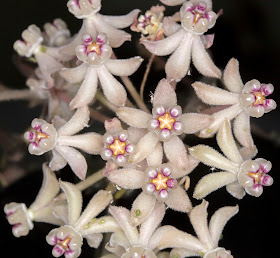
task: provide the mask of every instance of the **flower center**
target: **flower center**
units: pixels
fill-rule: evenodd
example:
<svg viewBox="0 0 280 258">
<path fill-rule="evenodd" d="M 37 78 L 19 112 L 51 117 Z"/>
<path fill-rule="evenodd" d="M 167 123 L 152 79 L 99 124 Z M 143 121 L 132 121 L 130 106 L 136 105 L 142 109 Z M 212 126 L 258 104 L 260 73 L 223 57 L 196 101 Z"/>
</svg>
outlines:
<svg viewBox="0 0 280 258">
<path fill-rule="evenodd" d="M 68 249 L 68 245 L 71 240 L 71 236 L 69 236 L 63 240 L 60 241 L 59 244 L 64 250 L 67 250 Z"/>
<path fill-rule="evenodd" d="M 160 22 L 160 21 L 153 12 L 149 12 L 144 15 L 141 15 L 138 20 L 138 27 L 143 34 L 148 34 L 150 35 L 156 32 L 159 26 Z"/>
<path fill-rule="evenodd" d="M 165 128 L 169 129 L 170 131 L 172 128 L 173 124 L 176 120 L 173 118 L 167 113 L 164 114 L 166 115 L 158 117 L 157 119 L 160 123 L 159 127 L 161 130 Z"/>
<path fill-rule="evenodd" d="M 156 186 L 156 190 L 158 191 L 162 189 L 166 189 L 168 186 L 167 187 L 167 182 L 169 178 L 165 176 L 164 176 L 160 173 L 158 173 L 157 177 L 151 180 L 151 184 L 152 183 Z"/>
<path fill-rule="evenodd" d="M 204 13 L 202 13 L 194 12 L 194 20 L 193 21 L 194 25 L 198 22 L 200 18 L 204 18 L 204 16 L 205 18 Z"/>
<path fill-rule="evenodd" d="M 257 172 L 250 172 L 246 173 L 249 174 L 247 175 L 254 179 L 255 183 L 258 184 L 259 184 L 260 180 L 261 182 L 262 173 L 259 169 Z"/>
<path fill-rule="evenodd" d="M 253 94 L 255 97 L 255 102 L 251 105 L 255 106 L 259 105 L 263 105 L 263 101 L 266 99 L 264 95 L 263 95 L 261 91 L 257 91 L 259 92 L 254 92 Z"/>
<path fill-rule="evenodd" d="M 35 134 L 35 140 L 34 141 L 38 142 L 42 139 L 44 139 L 49 138 L 49 134 L 48 136 L 47 134 L 40 131 L 36 131 Z"/>
<path fill-rule="evenodd" d="M 114 143 L 110 145 L 109 144 L 109 148 L 113 151 L 113 155 L 116 156 L 120 154 L 125 154 L 125 151 L 126 143 L 124 142 L 119 141 L 121 140 L 115 139 Z"/>
<path fill-rule="evenodd" d="M 100 45 L 94 42 L 93 43 L 87 46 L 87 54 L 89 54 L 91 52 L 96 52 L 98 56 L 99 54 L 100 56 Z"/>
</svg>

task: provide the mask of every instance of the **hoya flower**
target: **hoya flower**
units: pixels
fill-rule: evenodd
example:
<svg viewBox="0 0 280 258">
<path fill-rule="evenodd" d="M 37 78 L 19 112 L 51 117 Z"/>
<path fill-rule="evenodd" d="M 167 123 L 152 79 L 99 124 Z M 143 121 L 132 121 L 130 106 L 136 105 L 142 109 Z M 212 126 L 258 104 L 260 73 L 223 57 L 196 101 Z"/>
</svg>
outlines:
<svg viewBox="0 0 280 258">
<path fill-rule="evenodd" d="M 80 43 L 84 34 L 87 33 L 91 34 L 94 39 L 98 34 L 103 33 L 107 34 L 108 39 L 111 47 L 115 48 L 119 47 L 126 41 L 131 39 L 131 35 L 122 30 L 119 30 L 130 26 L 133 22 L 133 21 L 138 14 L 140 10 L 136 9 L 132 11 L 126 15 L 120 16 L 103 15 L 99 13 L 101 6 L 101 0 L 69 0 L 67 3 L 68 10 L 77 18 L 83 20 L 83 24 L 78 34 L 74 37 L 70 43 L 66 45 L 59 49 L 60 55 L 64 55 L 68 56 L 69 61 L 75 54 L 75 49 Z"/>
<path fill-rule="evenodd" d="M 143 40 L 141 43 L 152 53 L 159 56 L 171 55 L 168 59 L 165 68 L 167 79 L 179 81 L 186 76 L 189 70 L 191 60 L 200 73 L 205 76 L 219 78 L 221 77 L 221 71 L 215 65 L 208 54 L 205 49 L 203 34 L 215 25 L 217 15 L 212 10 L 212 0 L 203 0 L 199 1 L 195 0 L 191 0 L 184 3 L 180 10 L 181 25 L 179 29 L 177 23 L 170 23 L 171 27 L 173 24 L 174 29 L 170 28 L 167 30 L 176 31 L 166 38 L 158 41 L 153 41 Z"/>
<path fill-rule="evenodd" d="M 225 156 L 222 155 L 212 148 L 205 145 L 199 145 L 189 148 L 190 154 L 206 165 L 220 169 L 221 169 L 221 172 L 217 172 L 206 175 L 200 180 L 195 188 L 194 194 L 193 196 L 198 199 L 204 198 L 206 196 L 210 193 L 224 186 L 226 186 L 227 191 L 233 196 L 238 199 L 242 199 L 246 193 L 253 196 L 258 197 L 263 193 L 263 186 L 268 186 L 272 185 L 273 181 L 272 177 L 267 174 L 271 169 L 272 166 L 270 161 L 260 158 L 253 160 L 249 158 L 243 158 L 237 147 L 231 131 L 230 123 L 227 119 L 222 125 L 217 134 L 217 141 L 220 148 Z"/>
<path fill-rule="evenodd" d="M 165 11 L 165 7 L 157 5 L 158 6 L 152 6 L 150 10 L 146 11 L 144 15 L 140 15 L 138 19 L 134 21 L 133 25 L 130 27 L 132 31 L 140 32 L 142 35 L 141 40 L 145 39 L 150 40 L 158 40 L 162 38 L 163 36 L 163 30 L 162 25 L 163 25 L 162 21 L 164 16 L 163 12 Z"/>
<path fill-rule="evenodd" d="M 131 131 L 123 129 L 120 122 L 116 117 L 111 120 L 105 120 L 105 126 L 106 132 L 103 137 L 104 148 L 101 152 L 102 159 L 111 162 L 116 166 L 125 166 L 129 159 L 130 154 L 134 151 L 133 137 L 131 137 Z"/>
<path fill-rule="evenodd" d="M 84 157 L 76 148 L 91 154 L 99 154 L 102 148 L 102 136 L 96 133 L 92 132 L 77 135 L 77 133 L 87 126 L 89 119 L 89 111 L 87 107 L 84 107 L 77 110 L 70 120 L 67 122 L 63 119 L 59 117 L 55 117 L 52 124 L 48 123 L 44 120 L 35 118 L 31 123 L 32 131 L 27 131 L 24 135 L 25 139 L 30 142 L 28 149 L 31 155 L 41 155 L 51 150 L 53 157 L 50 163 L 50 168 L 55 171 L 59 170 L 66 166 L 68 163 L 74 173 L 82 180 L 85 178 L 87 171 L 87 163 Z"/>
<path fill-rule="evenodd" d="M 53 21 L 53 23 L 48 23 L 44 24 L 44 31 L 42 34 L 46 43 L 47 46 L 54 47 L 59 47 L 66 44 L 70 39 L 70 32 L 67 27 L 67 25 L 63 20 L 58 18 Z"/>
<path fill-rule="evenodd" d="M 136 257 L 141 257 L 152 258 L 161 257 L 161 253 L 157 249 L 160 244 L 160 240 L 164 235 L 162 231 L 158 227 L 162 220 L 165 214 L 165 206 L 161 203 L 157 203 L 154 208 L 150 212 L 150 216 L 137 227 L 133 224 L 131 220 L 132 212 L 123 207 L 111 206 L 109 207 L 109 211 L 113 216 L 119 224 L 123 231 L 119 231 L 112 234 L 109 242 L 106 246 L 106 249 L 116 255 L 111 255 L 112 258 L 119 257 L 125 258 Z M 168 229 L 164 233 L 168 234 Z M 104 256 L 104 258 L 108 256 Z"/>
<path fill-rule="evenodd" d="M 132 163 L 136 163 L 146 158 L 155 150 L 158 156 L 162 156 L 162 151 L 161 142 L 163 142 L 163 150 L 170 162 L 182 169 L 188 169 L 188 159 L 184 144 L 178 136 L 184 133 L 191 134 L 196 133 L 211 123 L 211 118 L 207 115 L 191 113 L 182 114 L 182 110 L 180 106 L 177 105 L 177 97 L 175 92 L 171 85 L 164 79 L 159 82 L 152 99 L 153 108 L 152 115 L 137 109 L 126 107 L 119 108 L 116 113 L 119 118 L 130 126 L 149 130 L 147 134 L 139 141 L 135 147 L 135 152 L 129 156 Z"/>
<path fill-rule="evenodd" d="M 55 257 L 59 257 L 63 255 L 67 258 L 78 257 L 81 253 L 81 248 L 83 244 L 83 238 L 87 239 L 89 246 L 97 248 L 101 242 L 103 237 L 102 232 L 112 232 L 118 230 L 119 227 L 113 218 L 109 216 L 105 216 L 97 219 L 96 217 L 101 213 L 112 200 L 113 198 L 110 192 L 101 190 L 94 195 L 81 215 L 82 203 L 82 193 L 73 185 L 71 183 L 60 181 L 60 185 L 66 195 L 67 199 L 68 212 L 66 224 L 58 228 L 52 229 L 46 237 L 47 244 L 54 246 L 52 250 L 52 255 Z"/>
<path fill-rule="evenodd" d="M 40 190 L 34 202 L 33 202 L 28 209 L 24 203 L 17 203 L 13 202 L 5 205 L 4 211 L 7 216 L 8 222 L 13 226 L 12 231 L 15 237 L 19 237 L 28 235 L 29 231 L 34 228 L 33 222 L 45 222 L 57 225 L 62 225 L 64 221 L 53 214 L 53 209 L 56 203 L 52 202 L 54 197 L 58 194 L 59 190 L 59 186 L 55 175 L 45 163 L 44 163 L 42 168 L 43 172 L 43 182 Z"/>
<path fill-rule="evenodd" d="M 194 207 L 189 214 L 190 221 L 196 233 L 197 237 L 192 236 L 192 235 L 182 231 L 174 228 L 173 231 L 170 230 L 169 234 L 164 236 L 161 240 L 159 247 L 161 249 L 169 247 L 175 248 L 170 252 L 170 257 L 174 257 L 178 258 L 189 257 L 197 256 L 205 258 L 233 258 L 230 252 L 221 247 L 218 247 L 218 243 L 220 239 L 223 229 L 230 218 L 234 216 L 238 211 L 238 206 L 233 207 L 229 206 L 223 207 L 217 210 L 212 216 L 208 225 L 207 218 L 207 213 L 208 201 L 203 200 L 201 204 Z"/>
<path fill-rule="evenodd" d="M 42 44 L 44 39 L 40 29 L 35 25 L 30 25 L 27 29 L 23 31 L 22 36 L 23 40 L 17 40 L 14 44 L 14 48 L 18 53 L 19 55 L 24 56 L 28 58 L 34 57 L 41 71 L 43 76 L 47 83 L 50 88 L 54 86 L 54 80 L 51 75 L 57 72 L 64 66 L 59 62 L 48 52 L 46 47 Z"/>
<path fill-rule="evenodd" d="M 192 83 L 192 85 L 198 97 L 205 103 L 211 105 L 216 105 L 221 106 L 222 110 L 213 114 L 212 116 L 214 120 L 211 125 L 200 132 L 200 137 L 209 137 L 215 134 L 225 119 L 231 120 L 235 119 L 233 127 L 235 136 L 240 143 L 245 147 L 250 148 L 254 145 L 250 128 L 250 116 L 259 118 L 264 114 L 276 108 L 276 104 L 274 100 L 265 98 L 273 92 L 274 88 L 272 84 L 262 84 L 256 80 L 251 80 L 244 85 L 241 79 L 239 71 L 239 65 L 236 59 L 232 58 L 228 63 L 224 71 L 223 79 L 227 90 L 222 89 L 199 82 Z"/>
<path fill-rule="evenodd" d="M 133 74 L 138 68 L 143 60 L 140 56 L 132 58 L 119 60 L 117 59 L 110 59 L 112 53 L 112 49 L 108 44 L 108 40 L 105 34 L 102 33 L 97 35 L 96 40 L 89 34 L 83 34 L 83 44 L 76 47 L 76 54 L 79 60 L 83 62 L 80 66 L 73 68 L 65 68 L 60 73 L 69 83 L 82 83 L 78 92 L 70 104 L 70 109 L 78 108 L 89 104 L 93 99 L 96 93 L 98 82 L 99 81 L 105 96 L 112 104 L 119 106 L 123 106 L 127 98 L 126 92 L 123 86 L 113 75 L 120 76 L 127 76 Z"/>
</svg>

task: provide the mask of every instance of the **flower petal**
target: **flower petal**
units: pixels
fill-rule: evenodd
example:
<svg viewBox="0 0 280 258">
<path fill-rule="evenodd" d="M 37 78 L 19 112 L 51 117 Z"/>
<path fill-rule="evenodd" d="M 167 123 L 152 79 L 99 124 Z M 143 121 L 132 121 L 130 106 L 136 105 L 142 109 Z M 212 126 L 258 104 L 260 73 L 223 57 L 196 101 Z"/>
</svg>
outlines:
<svg viewBox="0 0 280 258">
<path fill-rule="evenodd" d="M 137 230 L 133 227 L 131 223 L 130 216 L 131 216 L 130 211 L 123 207 L 111 206 L 109 207 L 109 211 L 111 214 L 117 221 L 125 233 L 131 244 L 131 245 L 138 244 L 139 241 L 137 240 L 139 239 Z"/>
<path fill-rule="evenodd" d="M 175 92 L 173 88 L 168 82 L 166 79 L 162 79 L 159 83 L 155 90 L 152 100 L 153 106 L 161 105 L 167 108 L 173 107 L 177 105 L 177 97 Z"/>
<path fill-rule="evenodd" d="M 201 199 L 208 195 L 209 194 L 214 191 L 237 180 L 237 176 L 233 173 L 229 172 L 218 172 L 216 173 L 212 173 L 205 176 L 200 179 L 200 180 L 197 184 L 194 191 L 193 197 L 197 199 Z"/>
<path fill-rule="evenodd" d="M 213 241 L 214 246 L 218 246 L 218 243 L 220 239 L 220 237 L 224 227 L 228 221 L 229 220 L 238 212 L 239 209 L 237 204 L 236 206 L 232 207 L 228 206 L 227 207 L 223 207 L 217 210 L 213 215 L 210 220 L 209 225 L 209 229 L 212 241 Z"/>
<path fill-rule="evenodd" d="M 198 251 L 194 251 L 189 249 L 183 248 L 176 248 L 172 249 L 170 253 L 170 257 L 183 258 L 187 257 L 200 256 L 200 253 Z"/>
<path fill-rule="evenodd" d="M 116 28 L 121 29 L 125 28 L 129 26 L 133 23 L 134 19 L 136 18 L 140 11 L 139 9 L 135 9 L 125 15 L 116 16 L 106 15 L 99 14 L 99 17 L 105 22 Z"/>
<path fill-rule="evenodd" d="M 155 55 L 159 56 L 163 56 L 168 55 L 175 51 L 176 49 L 179 45 L 183 38 L 185 34 L 185 33 L 181 28 L 181 30 L 166 38 L 161 40 L 155 41 L 142 40 L 141 42 L 147 49 L 147 50 Z"/>
<path fill-rule="evenodd" d="M 182 4 L 186 1 L 184 0 L 159 0 L 166 5 L 170 6 L 174 6 Z"/>
<path fill-rule="evenodd" d="M 59 182 L 62 189 L 65 193 L 67 198 L 68 208 L 68 223 L 66 224 L 73 226 L 80 216 L 81 211 L 82 207 L 82 195 L 80 191 L 72 184 L 68 182 L 63 182 L 61 179 L 60 182 Z"/>
<path fill-rule="evenodd" d="M 109 42 L 110 46 L 113 48 L 117 48 L 121 46 L 125 41 L 130 41 L 131 39 L 131 35 L 127 33 L 126 32 L 115 28 L 109 24 L 104 21 L 102 16 L 100 14 L 96 14 L 93 20 L 91 21 L 95 24 L 96 30 L 97 28 L 98 33 L 104 33 L 107 35 Z"/>
<path fill-rule="evenodd" d="M 149 132 L 142 138 L 141 139 L 135 147 L 135 151 L 130 155 L 130 161 L 133 163 L 137 163 L 141 161 L 151 154 L 155 147 L 158 142 L 158 137 L 153 132 Z"/>
<path fill-rule="evenodd" d="M 57 171 L 63 168 L 67 165 L 67 161 L 62 157 L 63 156 L 58 153 L 60 152 L 57 152 L 54 148 L 52 151 L 52 156 L 53 156 L 49 164 L 50 169 L 53 171 Z"/>
<path fill-rule="evenodd" d="M 110 59 L 104 64 L 109 72 L 114 75 L 117 76 L 129 76 L 133 74 L 139 67 L 141 64 L 143 60 L 140 56 L 137 56 L 132 58 L 126 59 Z"/>
<path fill-rule="evenodd" d="M 149 244 L 149 241 L 151 237 L 155 230 L 162 221 L 163 218 L 165 214 L 165 207 L 164 203 L 158 202 L 157 201 L 154 207 L 154 208 L 147 219 L 144 221 L 143 222 L 140 227 L 139 242 L 141 245 L 146 246 Z"/>
<path fill-rule="evenodd" d="M 179 121 L 183 123 L 184 127 L 184 133 L 189 134 L 193 134 L 198 132 L 203 129 L 207 127 L 213 122 L 213 118 L 211 116 L 203 114 L 191 113 L 185 113 L 180 116 Z"/>
<path fill-rule="evenodd" d="M 79 83 L 83 81 L 86 75 L 87 69 L 88 69 L 88 65 L 85 63 L 82 64 L 74 68 L 62 68 L 62 69 L 59 73 L 66 81 L 72 84 L 77 83 Z"/>
<path fill-rule="evenodd" d="M 104 147 L 103 139 L 102 135 L 92 132 L 88 133 L 82 134 L 79 135 L 69 136 L 60 136 L 58 140 L 60 144 L 60 145 L 64 145 L 74 147 L 82 150 L 90 154 L 99 154 L 102 150 Z"/>
<path fill-rule="evenodd" d="M 183 170 L 187 170 L 188 168 L 188 158 L 185 146 L 181 139 L 177 136 L 173 135 L 169 141 L 165 142 L 164 143 L 163 148 L 164 146 L 164 152 L 169 161 L 177 166 Z"/>
<path fill-rule="evenodd" d="M 151 118 L 152 120 L 152 115 L 145 112 L 141 110 L 133 108 L 123 107 L 117 109 L 116 114 L 121 120 L 130 126 L 138 128 L 147 128 L 147 123 Z"/>
<path fill-rule="evenodd" d="M 165 202 L 168 207 L 172 209 L 177 211 L 186 213 L 190 211 L 192 209 L 192 205 L 190 200 L 185 190 L 183 190 L 180 186 L 176 186 L 178 187 L 169 191 L 168 199 Z"/>
<path fill-rule="evenodd" d="M 191 85 L 194 89 L 197 96 L 205 103 L 211 105 L 232 105 L 238 103 L 239 103 L 239 95 L 234 93 L 232 93 L 217 87 L 208 85 L 204 83 L 200 82 L 196 82 Z"/>
<path fill-rule="evenodd" d="M 233 58 L 228 62 L 228 63 L 225 68 L 223 76 L 224 83 L 228 90 L 229 90 L 234 93 L 240 94 L 242 91 L 244 86 L 242 80 L 240 76 L 239 69 L 239 63 L 237 59 Z"/>
<path fill-rule="evenodd" d="M 166 63 L 165 68 L 167 79 L 172 80 L 172 79 L 180 81 L 184 76 L 185 77 L 189 69 L 191 58 L 191 52 L 193 41 L 194 35 L 190 33 L 185 34 L 184 39 L 180 39 L 180 44 L 173 54 L 169 57 Z M 181 31 L 177 32 L 178 33 Z"/>
<path fill-rule="evenodd" d="M 226 157 L 227 157 L 233 162 L 237 164 L 241 164 L 243 161 L 243 160 L 236 145 L 235 141 L 233 137 L 230 124 L 228 120 L 225 120 L 219 130 L 217 134 L 217 142 L 220 148 Z"/>
<path fill-rule="evenodd" d="M 164 33 L 166 36 L 170 36 L 179 31 L 182 27 L 171 17 L 164 17 L 163 20 L 163 25 Z"/>
<path fill-rule="evenodd" d="M 214 122 L 208 127 L 204 129 L 200 132 L 199 137 L 205 138 L 213 136 L 218 130 L 221 125 L 225 119 L 228 119 L 230 121 L 235 118 L 236 115 L 238 115 L 242 109 L 239 104 L 234 104 L 236 105 L 231 106 L 213 114 L 212 117 L 214 120 Z"/>
<path fill-rule="evenodd" d="M 156 199 L 154 196 L 155 195 L 150 195 L 146 194 L 143 192 L 141 192 L 136 198 L 133 203 L 132 205 L 131 212 L 131 217 L 132 225 L 135 227 L 139 225 L 150 215 L 154 208 L 155 207 Z"/>
<path fill-rule="evenodd" d="M 101 233 L 95 233 L 97 234 L 88 235 L 85 237 L 89 246 L 92 248 L 96 248 L 97 249 L 101 243 L 103 239 L 103 234 Z"/>
<path fill-rule="evenodd" d="M 221 78 L 222 74 L 220 70 L 214 63 L 205 49 L 200 37 L 196 36 L 193 41 L 192 48 L 192 60 L 194 65 L 201 74 L 205 76 L 217 78 Z"/>
<path fill-rule="evenodd" d="M 250 123 L 250 117 L 246 111 L 243 111 L 239 114 L 238 114 L 234 121 L 233 126 L 233 131 L 236 138 L 241 145 L 247 148 L 251 148 L 254 146 L 254 142 L 251 134 Z"/>
<path fill-rule="evenodd" d="M 71 147 L 65 146 L 58 146 L 57 144 L 56 149 L 63 157 L 68 163 L 72 170 L 76 175 L 79 179 L 84 180 L 86 176 L 87 170 L 87 163 L 84 157 L 80 152 L 75 149 Z"/>
<path fill-rule="evenodd" d="M 124 106 L 127 99 L 127 96 L 126 91 L 121 83 L 115 78 L 113 76 L 106 68 L 104 65 L 102 65 L 98 67 L 97 72 L 100 82 L 102 88 L 105 96 L 108 100 L 108 101 L 117 106 Z"/>
<path fill-rule="evenodd" d="M 240 185 L 238 181 L 235 181 L 231 183 L 226 186 L 226 190 L 234 197 L 238 199 L 242 199 L 245 195 L 246 194 L 244 188 Z"/>
<path fill-rule="evenodd" d="M 99 190 L 92 198 L 83 212 L 80 217 L 76 222 L 74 226 L 78 231 L 80 231 L 84 225 L 88 224 L 92 218 L 94 218 L 102 212 L 110 203 L 113 199 L 113 197 L 111 193 L 107 191 L 101 190 Z"/>
<path fill-rule="evenodd" d="M 70 120 L 58 130 L 58 132 L 59 136 L 64 135 L 62 136 L 73 135 L 77 133 L 83 129 L 84 127 L 88 126 L 89 116 L 89 110 L 87 106 L 83 106 L 85 107 L 78 108 L 77 110 Z"/>
<path fill-rule="evenodd" d="M 47 165 L 46 163 L 43 163 L 42 169 L 43 171 L 43 182 L 39 192 L 35 200 L 29 208 L 29 211 L 35 210 L 39 209 L 49 203 L 58 193 L 60 189 L 57 179 L 55 175 Z"/>
<path fill-rule="evenodd" d="M 93 99 L 96 93 L 97 87 L 97 75 L 96 68 L 94 67 L 88 67 L 87 72 L 83 82 L 80 87 L 76 95 L 72 101 L 70 103 L 70 108 L 73 109 L 79 108 L 89 104 Z"/>
<path fill-rule="evenodd" d="M 161 142 L 158 142 L 151 154 L 147 157 L 147 162 L 148 166 L 157 167 L 161 165 L 162 163 L 163 155 L 163 151 Z"/>
<path fill-rule="evenodd" d="M 124 169 L 120 169 L 111 171 L 108 175 L 107 178 L 112 182 L 123 188 L 128 189 L 137 189 L 141 188 L 144 182 L 146 177 L 143 171 L 138 170 L 130 168 L 125 169 L 124 167 Z"/>
</svg>

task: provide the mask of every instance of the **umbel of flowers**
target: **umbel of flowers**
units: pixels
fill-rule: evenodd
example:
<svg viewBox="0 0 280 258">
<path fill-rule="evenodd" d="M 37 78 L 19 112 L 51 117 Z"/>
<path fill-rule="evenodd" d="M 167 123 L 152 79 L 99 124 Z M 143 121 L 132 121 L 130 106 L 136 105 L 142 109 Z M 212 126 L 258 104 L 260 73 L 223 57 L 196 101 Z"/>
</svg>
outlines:
<svg viewBox="0 0 280 258">
<path fill-rule="evenodd" d="M 34 202 L 29 206 L 23 203 L 12 202 L 3 207 L 15 237 L 25 236 L 40 222 L 49 223 L 55 226 L 45 237 L 53 257 L 75 258 L 81 255 L 85 239 L 90 247 L 99 248 L 102 258 L 120 257 L 125 258 L 184 257 L 199 256 L 205 258 L 231 258 L 235 254 L 218 245 L 224 227 L 228 220 L 238 212 L 238 206 L 220 208 L 212 216 L 208 224 L 207 217 L 208 202 L 204 199 L 212 192 L 224 186 L 231 195 L 240 200 L 247 194 L 256 197 L 262 195 L 265 187 L 273 185 L 270 161 L 263 158 L 254 159 L 258 151 L 251 134 L 250 117 L 260 117 L 276 108 L 276 102 L 268 97 L 275 90 L 272 84 L 251 80 L 244 84 L 241 78 L 238 61 L 232 57 L 222 72 L 207 51 L 213 43 L 214 34 L 205 34 L 214 27 L 221 12 L 214 13 L 212 0 L 160 0 L 167 6 L 178 6 L 178 12 L 169 17 L 164 17 L 165 6 L 156 5 L 138 16 L 140 10 L 136 9 L 125 15 L 117 16 L 100 14 L 102 0 L 68 0 L 67 9 L 78 19 L 82 20 L 82 26 L 76 35 L 71 36 L 66 23 L 61 18 L 45 24 L 43 30 L 32 24 L 22 34 L 22 40 L 15 41 L 14 48 L 27 62 L 31 61 L 37 65 L 28 67 L 27 89 L 15 90 L 4 87 L 0 89 L 0 101 L 23 99 L 29 101 L 31 105 L 42 104 L 44 108 L 41 115 L 33 119 L 31 126 L 23 135 L 28 144 L 29 153 L 36 156 L 44 155 L 42 186 Z M 125 41 L 131 40 L 131 35 L 123 29 L 130 27 L 132 31 L 141 33 L 140 42 L 151 54 L 141 85 L 134 86 L 134 81 L 128 77 L 136 73 L 144 59 L 139 56 L 117 59 L 113 48 L 121 47 Z M 190 86 L 200 100 L 212 107 L 199 113 L 188 113 L 185 102 L 190 96 L 177 97 L 177 89 L 185 83 L 183 79 L 188 76 L 194 81 L 190 71 L 191 62 L 201 75 L 212 78 L 212 85 L 197 80 Z M 162 78 L 153 87 L 149 102 L 145 103 L 142 94 L 153 62 L 164 62 L 159 56 L 169 56 L 164 66 L 166 78 Z M 169 212 L 169 208 L 188 216 L 196 237 L 172 225 L 177 218 L 175 214 L 168 225 L 164 218 Z M 57 171 L 62 175 L 67 164 L 80 181 L 75 184 L 57 178 Z M 214 135 L 222 154 L 210 146 L 201 143 L 203 139 Z M 201 176 L 198 167 L 199 162 L 220 170 Z M 92 154 L 104 164 L 102 169 L 96 172 L 89 165 Z M 200 144 L 191 147 L 185 138 L 186 134 L 200 137 Z M 189 189 L 194 172 L 201 177 L 192 194 Z M 87 204 L 83 204 L 83 197 L 93 185 L 95 193 Z M 126 202 L 127 198 L 132 199 L 131 210 L 119 205 L 119 200 Z M 217 80 L 222 78 L 226 90 L 214 85 L 213 79 Z M 203 199 L 201 204 L 194 206 L 191 198 Z"/>
</svg>

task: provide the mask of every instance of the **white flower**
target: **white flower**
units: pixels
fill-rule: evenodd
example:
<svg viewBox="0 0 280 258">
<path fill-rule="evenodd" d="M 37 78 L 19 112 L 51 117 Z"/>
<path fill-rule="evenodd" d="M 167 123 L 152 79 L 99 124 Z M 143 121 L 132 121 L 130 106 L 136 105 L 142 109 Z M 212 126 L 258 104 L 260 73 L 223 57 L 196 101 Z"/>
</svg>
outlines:
<svg viewBox="0 0 280 258">
<path fill-rule="evenodd" d="M 238 211 L 238 206 L 232 207 L 228 206 L 218 209 L 212 216 L 208 225 L 207 218 L 207 213 L 208 201 L 203 200 L 201 204 L 194 207 L 189 214 L 190 221 L 196 233 L 197 237 L 192 236 L 192 235 L 177 229 L 173 228 L 173 231 L 171 231 L 162 238 L 160 242 L 159 247 L 161 249 L 171 247 L 175 248 L 170 252 L 170 257 L 175 257 L 179 258 L 197 256 L 205 258 L 214 258 L 218 257 L 223 258 L 233 258 L 229 251 L 227 251 L 223 248 L 217 246 L 223 229 L 230 218 L 235 215 Z"/>
<path fill-rule="evenodd" d="M 211 105 L 216 105 L 221 106 L 221 111 L 216 112 L 212 116 L 214 120 L 211 125 L 200 132 L 200 137 L 210 137 L 215 134 L 225 119 L 231 120 L 234 119 L 233 128 L 234 134 L 238 141 L 244 146 L 248 148 L 253 148 L 254 144 L 251 134 L 250 125 L 250 116 L 256 117 L 260 117 L 264 114 L 276 108 L 276 104 L 274 100 L 265 98 L 272 93 L 274 88 L 272 84 L 262 84 L 256 80 L 251 80 L 244 85 L 241 79 L 239 71 L 239 65 L 236 59 L 232 58 L 228 63 L 224 71 L 223 77 L 224 83 L 228 91 L 223 89 L 208 85 L 201 82 L 194 82 L 192 85 L 198 97 L 205 103 Z"/>
<path fill-rule="evenodd" d="M 89 119 L 89 111 L 87 107 L 84 107 L 77 110 L 76 112 L 68 122 L 59 117 L 55 117 L 52 125 L 43 120 L 35 118 L 32 122 L 32 131 L 29 131 L 24 134 L 25 139 L 31 142 L 28 148 L 29 152 L 34 155 L 41 155 L 46 152 L 52 151 L 53 157 L 49 165 L 52 170 L 57 171 L 69 164 L 75 174 L 82 180 L 85 178 L 87 171 L 87 163 L 83 155 L 78 151 L 75 148 L 81 149 L 83 151 L 92 154 L 99 154 L 102 148 L 102 136 L 93 132 L 75 135 L 85 127 L 86 127 Z"/>
<path fill-rule="evenodd" d="M 47 243 L 53 246 L 52 255 L 59 258 L 63 253 L 66 258 L 77 258 L 81 253 L 81 248 L 83 244 L 83 238 L 87 239 L 89 245 L 94 248 L 97 248 L 101 242 L 103 237 L 102 232 L 112 232 L 119 230 L 119 226 L 113 218 L 109 216 L 105 216 L 97 219 L 96 216 L 100 214 L 113 199 L 111 193 L 103 190 L 101 190 L 94 195 L 81 215 L 82 203 L 82 193 L 73 185 L 71 183 L 60 181 L 60 185 L 65 193 L 67 198 L 68 214 L 66 224 L 58 228 L 56 228 L 50 231 L 46 238 Z"/>
<path fill-rule="evenodd" d="M 34 202 L 33 202 L 28 209 L 24 203 L 15 203 L 13 202 L 5 205 L 4 210 L 7 216 L 8 222 L 13 225 L 12 230 L 13 234 L 17 237 L 24 236 L 28 234 L 30 230 L 32 230 L 34 226 L 33 222 L 45 222 L 57 225 L 62 225 L 64 221 L 53 214 L 55 203 L 52 199 L 58 194 L 59 190 L 59 186 L 55 175 L 45 163 L 44 163 L 42 167 L 43 173 L 43 182 L 40 190 Z"/>
<path fill-rule="evenodd" d="M 61 76 L 71 83 L 82 83 L 78 92 L 70 104 L 70 108 L 73 109 L 88 105 L 93 99 L 97 91 L 98 79 L 103 90 L 105 96 L 113 105 L 122 106 L 126 103 L 127 95 L 123 85 L 112 75 L 121 76 L 127 76 L 133 74 L 138 68 L 143 60 L 141 57 L 136 57 L 128 59 L 124 59 L 120 60 L 116 59 L 110 59 L 112 53 L 112 49 L 108 44 L 108 40 L 105 34 L 101 33 L 96 36 L 96 40 L 89 34 L 83 34 L 83 44 L 76 47 L 76 54 L 79 60 L 84 61 L 80 66 L 73 68 L 65 68 L 60 72 Z"/>
<path fill-rule="evenodd" d="M 193 196 L 198 199 L 203 198 L 210 193 L 224 186 L 226 186 L 227 191 L 236 198 L 242 199 L 245 194 L 245 191 L 250 195 L 258 197 L 263 193 L 263 186 L 270 186 L 273 182 L 273 178 L 266 174 L 271 170 L 271 162 L 261 159 L 251 160 L 252 156 L 248 158 L 248 154 L 241 149 L 241 151 L 238 150 L 232 134 L 229 121 L 227 119 L 220 128 L 217 134 L 217 141 L 220 148 L 226 157 L 225 157 L 209 146 L 203 145 L 199 145 L 189 148 L 190 154 L 206 165 L 221 169 L 221 172 L 212 173 L 203 177 L 198 183 L 195 188 L 194 194 Z"/>
<path fill-rule="evenodd" d="M 167 61 L 165 68 L 167 79 L 179 81 L 185 76 L 189 70 L 191 59 L 194 65 L 202 75 L 211 77 L 220 78 L 221 76 L 221 71 L 215 65 L 206 51 L 205 46 L 203 42 L 205 39 L 203 35 L 206 31 L 214 26 L 217 18 L 217 16 L 212 10 L 212 0 L 206 0 L 198 1 L 196 0 L 191 0 L 184 3 L 180 10 L 181 24 L 179 28 L 177 23 L 167 20 L 166 27 L 168 28 L 167 33 L 168 37 L 164 39 L 156 41 L 152 41 L 142 40 L 141 43 L 152 53 L 159 56 L 171 55 Z"/>
</svg>

